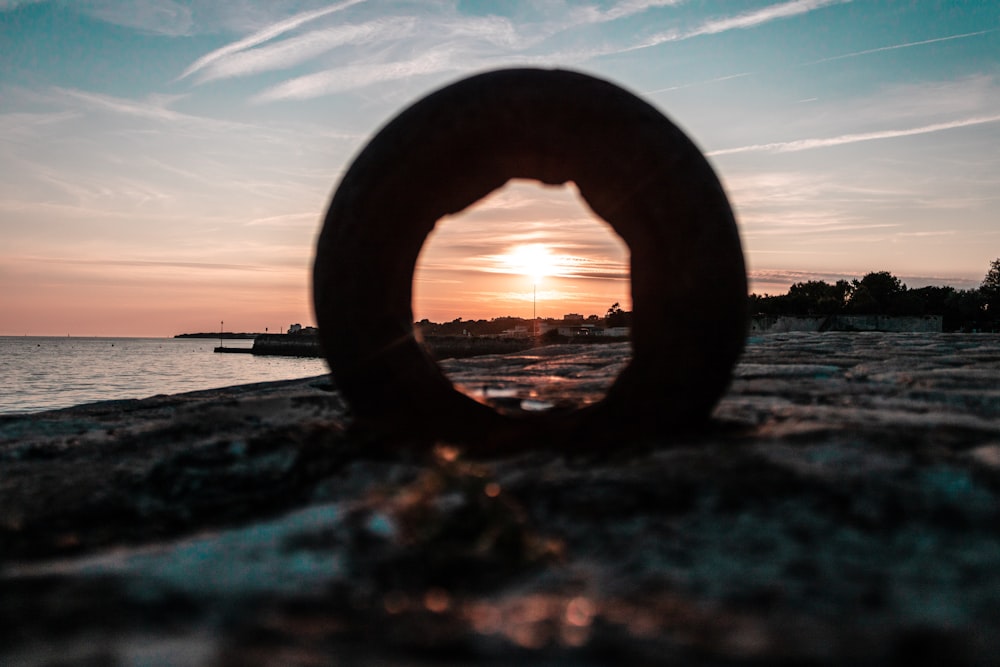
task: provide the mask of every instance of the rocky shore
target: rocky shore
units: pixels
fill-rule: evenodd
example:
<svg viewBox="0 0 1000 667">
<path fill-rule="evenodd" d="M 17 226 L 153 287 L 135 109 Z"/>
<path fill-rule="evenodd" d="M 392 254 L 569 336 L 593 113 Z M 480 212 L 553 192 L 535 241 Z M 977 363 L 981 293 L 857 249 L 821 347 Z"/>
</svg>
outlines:
<svg viewBox="0 0 1000 667">
<path fill-rule="evenodd" d="M 442 443 L 379 443 L 350 428 L 341 398 L 326 377 L 82 406 L 40 414 L 0 417 L 0 665 L 412 665 L 443 664 L 1000 665 L 1000 335 L 791 333 L 753 338 L 708 429 L 641 442 L 613 441 L 602 451 L 533 450 L 479 460 Z M 603 346 L 563 346 L 441 363 L 453 377 L 492 401 L 593 401 L 628 361 L 628 344 Z"/>
</svg>

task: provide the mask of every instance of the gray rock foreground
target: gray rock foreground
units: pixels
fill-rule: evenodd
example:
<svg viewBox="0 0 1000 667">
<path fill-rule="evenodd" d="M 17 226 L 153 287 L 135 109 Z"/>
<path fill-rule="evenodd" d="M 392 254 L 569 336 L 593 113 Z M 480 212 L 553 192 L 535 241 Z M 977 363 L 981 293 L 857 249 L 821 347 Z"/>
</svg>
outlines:
<svg viewBox="0 0 1000 667">
<path fill-rule="evenodd" d="M 378 443 L 345 428 L 343 404 L 325 377 L 91 405 L 34 415 L 0 417 L 0 664 L 7 665 L 674 664 L 1000 664 L 1000 335 L 827 333 L 775 335 L 752 339 L 708 429 L 654 442 L 609 442 L 604 452 L 531 451 L 477 460 L 444 445 Z M 542 403 L 594 401 L 627 360 L 627 345 L 545 348 L 519 354 L 444 362 L 453 379 L 508 405 L 512 387 Z"/>
</svg>

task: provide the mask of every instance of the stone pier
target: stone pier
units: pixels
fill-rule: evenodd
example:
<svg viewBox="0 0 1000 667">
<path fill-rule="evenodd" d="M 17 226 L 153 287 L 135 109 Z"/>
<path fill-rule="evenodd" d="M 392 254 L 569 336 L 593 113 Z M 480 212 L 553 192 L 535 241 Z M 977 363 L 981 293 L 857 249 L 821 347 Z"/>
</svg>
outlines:
<svg viewBox="0 0 1000 667">
<path fill-rule="evenodd" d="M 343 402 L 324 377 L 138 400 L 100 403 L 33 415 L 0 417 L 0 665 L 425 665 L 429 664 L 1000 665 L 1000 335 L 793 333 L 752 337 L 708 429 L 639 442 L 610 439 L 600 451 L 533 449 L 478 460 L 444 443 L 385 443 L 349 428 Z M 580 404 L 595 400 L 628 359 L 628 344 L 560 347 L 444 362 L 451 377 L 492 400 Z"/>
</svg>

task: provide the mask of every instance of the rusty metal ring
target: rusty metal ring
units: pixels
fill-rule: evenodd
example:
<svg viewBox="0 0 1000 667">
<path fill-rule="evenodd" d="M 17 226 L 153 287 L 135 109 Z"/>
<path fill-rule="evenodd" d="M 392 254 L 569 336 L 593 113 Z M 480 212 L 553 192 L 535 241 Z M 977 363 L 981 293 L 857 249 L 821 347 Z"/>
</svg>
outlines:
<svg viewBox="0 0 1000 667">
<path fill-rule="evenodd" d="M 747 297 L 745 266 L 737 227 L 725 193 L 706 159 L 684 133 L 648 103 L 611 83 L 579 73 L 559 70 L 509 69 L 472 76 L 424 97 L 384 126 L 353 161 L 331 201 L 317 247 L 313 276 L 314 302 L 321 341 L 335 381 L 360 421 L 393 431 L 470 444 L 581 435 L 605 438 L 608 434 L 658 435 L 706 420 L 726 387 L 745 340 Z M 413 335 L 412 278 L 419 251 L 438 219 L 468 207 L 513 178 L 535 179 L 549 185 L 574 181 L 592 210 L 610 224 L 630 248 L 633 307 L 632 359 L 601 401 L 568 414 L 544 414 L 522 418 L 501 414 L 457 391 Z"/>
</svg>

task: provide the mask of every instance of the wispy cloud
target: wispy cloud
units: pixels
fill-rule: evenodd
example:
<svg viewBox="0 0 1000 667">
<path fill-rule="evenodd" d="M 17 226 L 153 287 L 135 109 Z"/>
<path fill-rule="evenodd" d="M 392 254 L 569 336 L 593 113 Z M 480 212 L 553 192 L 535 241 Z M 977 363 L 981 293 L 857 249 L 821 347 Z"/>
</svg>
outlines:
<svg viewBox="0 0 1000 667">
<path fill-rule="evenodd" d="M 365 87 L 379 82 L 394 81 L 418 75 L 475 69 L 497 58 L 507 58 L 545 40 L 546 30 L 528 28 L 523 36 L 508 18 L 497 16 L 465 16 L 443 6 L 430 6 L 431 11 L 409 11 L 353 24 L 350 19 L 299 34 L 288 34 L 335 11 L 344 10 L 364 0 L 350 0 L 325 9 L 298 14 L 203 56 L 190 65 L 177 80 L 195 77 L 199 83 L 298 67 L 296 76 L 262 91 L 252 98 L 253 102 L 309 98 Z M 301 72 L 302 66 L 311 66 L 314 71 Z"/>
<path fill-rule="evenodd" d="M 430 50 L 410 59 L 381 63 L 368 63 L 335 68 L 294 78 L 264 91 L 253 98 L 253 102 L 268 102 L 280 100 L 296 100 L 307 99 L 382 82 L 393 81 L 421 75 L 464 70 L 469 66 L 468 62 L 453 57 L 453 49 L 446 46 Z"/>
<path fill-rule="evenodd" d="M 53 88 L 55 92 L 75 100 L 90 108 L 95 108 L 120 114 L 161 121 L 176 121 L 186 118 L 186 115 L 172 110 L 168 108 L 169 103 L 177 98 L 165 97 L 156 97 L 145 100 L 134 100 L 115 97 L 107 95 L 66 88 Z"/>
<path fill-rule="evenodd" d="M 10 139 L 17 137 L 22 138 L 36 136 L 42 128 L 51 129 L 50 126 L 63 123 L 79 117 L 79 113 L 74 111 L 63 111 L 59 112 L 17 112 L 0 114 L 0 135 Z"/>
<path fill-rule="evenodd" d="M 738 73 L 705 80 L 682 84 L 647 91 L 643 94 L 649 95 L 683 89 L 703 85 L 722 82 L 734 79 L 743 78 L 753 75 L 752 71 Z"/>
<path fill-rule="evenodd" d="M 862 224 L 853 224 L 833 223 L 826 221 L 821 221 L 814 223 L 801 219 L 782 221 L 770 229 L 755 229 L 750 233 L 754 236 L 764 236 L 773 235 L 785 237 L 793 235 L 820 235 L 827 240 L 829 234 L 848 232 L 883 230 L 902 227 L 900 223 Z"/>
<path fill-rule="evenodd" d="M 195 23 L 191 6 L 176 0 L 131 0 L 125 3 L 95 0 L 73 3 L 79 10 L 105 22 L 139 30 L 148 33 L 172 36 L 180 36 L 192 34 Z"/>
<path fill-rule="evenodd" d="M 750 279 L 755 282 L 774 283 L 786 283 L 790 285 L 794 283 L 815 280 L 821 280 L 834 283 L 838 280 L 850 280 L 862 277 L 856 274 L 839 272 L 821 272 L 775 269 L 761 269 L 748 271 Z"/>
<path fill-rule="evenodd" d="M 307 226 L 311 229 L 316 226 L 319 213 L 311 211 L 300 213 L 284 213 L 280 215 L 262 217 L 249 220 L 243 224 L 247 227 L 267 227 L 282 230 L 286 230 L 291 228 Z"/>
<path fill-rule="evenodd" d="M 681 4 L 686 0 L 625 0 L 607 9 L 603 10 L 596 6 L 579 7 L 576 11 L 576 17 L 583 23 L 602 23 L 612 21 L 641 13 L 653 8 L 673 6 Z"/>
<path fill-rule="evenodd" d="M 708 21 L 684 36 L 689 37 L 710 34 L 716 34 L 736 29 L 749 29 L 776 20 L 788 18 L 804 14 L 835 4 L 842 4 L 852 0 L 791 0 L 793 1 L 768 6 L 761 9 L 743 13 L 736 16 Z"/>
<path fill-rule="evenodd" d="M 936 110 L 958 110 L 959 106 L 978 101 L 986 95 L 996 93 L 995 79 L 991 76 L 980 74 L 953 81 L 945 81 L 932 84 L 925 82 L 918 85 L 903 84 L 884 92 L 875 102 L 880 114 L 885 114 L 888 109 L 896 109 L 899 115 L 918 115 Z M 789 67 L 802 67 L 882 52 L 978 36 L 995 32 L 996 28 L 864 50 L 802 63 Z M 752 76 L 756 72 L 739 72 L 723 76 L 650 90 L 643 93 L 649 95 L 737 79 Z M 819 97 L 809 97 L 794 101 L 797 104 L 817 102 Z M 694 33 L 677 33 L 679 38 L 690 36 Z M 850 114 L 857 119 L 860 110 L 856 109 Z M 913 99 L 916 94 L 920 100 Z"/>
<path fill-rule="evenodd" d="M 605 8 L 593 5 L 562 7 L 557 11 L 546 10 L 541 21 L 518 21 L 498 16 L 468 16 L 440 5 L 432 11 L 409 13 L 361 23 L 344 23 L 289 36 L 303 26 L 364 1 L 348 0 L 324 9 L 299 13 L 198 58 L 177 79 L 195 77 L 199 83 L 291 68 L 316 60 L 321 70 L 300 74 L 256 94 L 251 100 L 255 103 L 313 98 L 418 75 L 482 69 L 498 62 L 528 64 L 576 63 L 649 45 L 623 47 L 614 43 L 588 43 L 586 47 L 565 49 L 551 41 L 557 34 L 569 32 L 576 28 L 619 20 L 651 10 L 680 4 L 685 0 L 627 0 Z M 653 42 L 752 27 L 766 22 L 803 13 L 843 0 L 793 0 L 751 12 L 707 21 L 684 33 L 665 33 L 653 38 Z M 323 55 L 342 47 L 356 47 L 333 60 Z"/>
<path fill-rule="evenodd" d="M 72 107 L 125 116 L 171 125 L 175 128 L 180 127 L 208 129 L 216 131 L 223 130 L 260 130 L 260 128 L 250 124 L 226 119 L 219 119 L 180 112 L 169 108 L 171 104 L 184 97 L 183 95 L 151 95 L 139 100 L 122 98 L 104 94 L 84 91 L 76 89 L 53 87 L 51 91 L 60 102 L 70 99 Z"/>
<path fill-rule="evenodd" d="M 166 260 L 119 260 L 104 258 L 87 259 L 60 257 L 23 257 L 22 261 L 34 263 L 50 263 L 64 265 L 81 265 L 131 267 L 161 267 L 191 269 L 233 270 L 240 271 L 271 271 L 273 267 L 262 265 Z"/>
<path fill-rule="evenodd" d="M 742 13 L 737 15 L 709 20 L 689 30 L 679 30 L 675 29 L 658 33 L 640 43 L 633 49 L 646 48 L 667 42 L 683 40 L 699 36 L 717 34 L 733 30 L 753 28 L 777 20 L 784 19 L 808 13 L 835 4 L 842 4 L 852 0 L 791 0 L 787 2 L 772 5 L 759 9 Z"/>
<path fill-rule="evenodd" d="M 181 80 L 186 78 L 219 60 L 230 55 L 259 45 L 317 19 L 342 10 L 365 1 L 366 0 L 344 0 L 344 1 L 321 9 L 300 13 L 271 25 L 247 37 L 222 47 L 203 56 L 190 65 L 177 79 Z"/>
<path fill-rule="evenodd" d="M 801 63 L 801 66 L 806 66 L 846 59 L 882 52 L 954 40 L 967 38 L 987 34 L 995 31 L 997 29 L 990 29 L 936 38 L 904 43 L 858 51 Z"/>
<path fill-rule="evenodd" d="M 535 40 L 529 39 L 523 39 L 508 19 L 493 16 L 485 17 L 456 17 L 439 18 L 430 25 L 421 26 L 431 32 L 436 33 L 436 37 L 453 40 L 458 39 L 467 39 L 476 42 L 481 42 L 500 47 L 515 49 L 523 48 Z"/>
<path fill-rule="evenodd" d="M 840 135 L 835 137 L 803 139 L 783 142 L 750 145 L 707 152 L 708 156 L 717 156 L 751 152 L 785 153 L 832 147 L 869 141 L 897 138 L 931 133 L 991 123 L 1000 122 L 1000 114 L 974 117 L 910 128 Z"/>
<path fill-rule="evenodd" d="M 895 183 L 856 181 L 848 180 L 841 174 L 821 170 L 805 173 L 797 171 L 768 171 L 759 168 L 749 173 L 735 174 L 728 178 L 726 184 L 731 197 L 743 207 L 775 207 L 814 208 L 817 201 L 831 202 L 848 200 L 854 202 L 881 203 L 903 199 L 911 199 L 919 194 L 918 189 L 901 187 Z"/>
<path fill-rule="evenodd" d="M 205 65 L 198 79 L 201 82 L 250 75 L 268 71 L 285 69 L 308 61 L 322 54 L 342 46 L 377 41 L 381 42 L 394 41 L 413 33 L 417 20 L 411 17 L 400 17 L 372 21 L 355 25 L 341 25 L 309 32 L 266 46 L 234 52 Z"/>
</svg>

